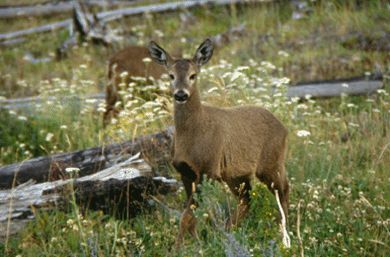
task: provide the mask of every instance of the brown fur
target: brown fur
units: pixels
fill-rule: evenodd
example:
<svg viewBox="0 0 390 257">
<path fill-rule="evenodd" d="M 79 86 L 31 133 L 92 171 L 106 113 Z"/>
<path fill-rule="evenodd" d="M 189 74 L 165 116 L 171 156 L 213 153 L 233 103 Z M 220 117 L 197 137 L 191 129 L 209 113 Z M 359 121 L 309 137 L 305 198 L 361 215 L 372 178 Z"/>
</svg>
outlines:
<svg viewBox="0 0 390 257">
<path fill-rule="evenodd" d="M 199 48 L 193 60 L 180 59 L 175 61 L 167 55 L 166 65 L 168 72 L 174 76 L 173 87 L 174 92 L 181 89 L 186 89 L 190 96 L 185 103 L 179 103 L 175 101 L 174 108 L 175 138 L 173 164 L 181 175 L 188 198 L 188 205 L 182 216 L 179 233 L 176 246 L 180 246 L 185 231 L 189 231 L 192 235 L 196 235 L 195 226 L 196 220 L 192 213 L 191 206 L 194 202 L 192 198 L 194 185 L 200 183 L 203 175 L 219 181 L 225 181 L 235 195 L 239 196 L 240 202 L 238 210 L 227 223 L 227 227 L 237 224 L 248 210 L 250 185 L 251 179 L 255 177 L 266 184 L 271 191 L 278 190 L 284 212 L 287 217 L 288 209 L 288 199 L 289 187 L 284 165 L 287 135 L 287 130 L 277 118 L 267 110 L 260 107 L 251 106 L 227 108 L 212 107 L 201 103 L 199 91 L 196 86 L 196 78 L 192 83 L 189 77 L 193 74 L 199 72 L 199 58 L 207 58 L 201 64 L 208 61 L 207 57 L 202 57 L 202 53 L 208 53 L 202 48 L 211 47 L 206 41 Z M 157 48 L 157 53 L 164 50 Z"/>
<path fill-rule="evenodd" d="M 142 60 L 150 56 L 148 49 L 142 46 L 129 46 L 114 54 L 110 59 L 108 67 L 108 76 L 109 82 L 106 88 L 106 111 L 103 118 L 104 125 L 107 125 L 111 119 L 117 115 L 118 111 L 115 107 L 116 102 L 120 99 L 118 94 L 119 88 L 119 84 L 123 82 L 120 76 L 122 72 L 128 72 L 128 78 L 123 81 L 127 84 L 131 81 L 131 77 L 147 77 L 151 76 L 155 79 L 159 79 L 167 71 L 162 66 L 153 62 L 146 64 Z"/>
</svg>

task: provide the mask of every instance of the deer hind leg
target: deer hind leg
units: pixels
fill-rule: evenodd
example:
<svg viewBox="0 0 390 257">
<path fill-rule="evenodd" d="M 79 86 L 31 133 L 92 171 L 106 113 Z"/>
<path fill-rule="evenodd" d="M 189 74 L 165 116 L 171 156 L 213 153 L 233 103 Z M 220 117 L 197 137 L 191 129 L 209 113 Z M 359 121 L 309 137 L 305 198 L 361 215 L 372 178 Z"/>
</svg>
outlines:
<svg viewBox="0 0 390 257">
<path fill-rule="evenodd" d="M 184 162 L 180 162 L 178 163 L 174 162 L 173 164 L 176 169 L 181 175 L 182 180 L 187 196 L 187 200 L 186 207 L 181 216 L 178 235 L 176 239 L 176 248 L 179 249 L 183 241 L 184 236 L 186 232 L 189 232 L 193 237 L 198 238 L 196 230 L 196 219 L 193 213 L 192 209 L 192 205 L 196 204 L 193 198 L 194 192 L 195 194 L 196 186 L 199 182 L 199 178 L 189 165 Z"/>
<path fill-rule="evenodd" d="M 280 200 L 284 214 L 287 220 L 288 215 L 289 187 L 288 181 L 285 170 L 284 165 L 279 165 L 277 168 L 268 170 L 262 170 L 256 173 L 257 178 L 262 182 L 267 185 L 268 189 L 275 195 L 275 190 L 277 190 Z"/>
<path fill-rule="evenodd" d="M 240 221 L 245 217 L 249 210 L 250 194 L 251 187 L 250 183 L 250 179 L 246 177 L 242 177 L 244 178 L 240 178 L 234 179 L 228 182 L 228 185 L 230 189 L 239 199 L 239 203 L 236 210 L 233 213 L 228 220 L 226 224 L 226 228 L 228 229 L 239 224 Z"/>
<path fill-rule="evenodd" d="M 118 94 L 114 84 L 116 82 L 111 81 L 106 87 L 106 110 L 103 116 L 103 125 L 106 126 L 111 122 L 112 118 L 117 117 L 118 113 L 118 111 L 115 107 L 116 102 L 119 100 L 117 94 Z"/>
</svg>

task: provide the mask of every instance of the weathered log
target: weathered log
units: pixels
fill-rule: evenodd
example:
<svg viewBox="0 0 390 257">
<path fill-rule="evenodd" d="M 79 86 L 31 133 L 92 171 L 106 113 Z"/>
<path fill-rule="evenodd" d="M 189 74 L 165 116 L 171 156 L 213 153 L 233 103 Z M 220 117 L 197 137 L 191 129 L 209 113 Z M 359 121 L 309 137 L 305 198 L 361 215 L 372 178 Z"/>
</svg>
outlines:
<svg viewBox="0 0 390 257">
<path fill-rule="evenodd" d="M 35 5 L 21 6 L 9 6 L 7 7 L 1 6 L 0 11 L 0 19 L 18 18 L 25 17 L 40 16 L 51 15 L 61 13 L 66 13 L 72 11 L 73 7 L 73 1 L 67 1 L 65 2 L 53 2 Z M 83 3 L 88 6 L 107 7 L 111 7 L 126 6 L 134 4 L 136 2 L 135 0 L 123 1 L 86 1 L 84 0 Z"/>
<path fill-rule="evenodd" d="M 163 166 L 162 164 L 169 161 L 170 147 L 172 136 L 172 128 L 162 132 L 137 138 L 133 140 L 101 147 L 96 147 L 69 153 L 63 153 L 50 156 L 41 157 L 29 160 L 23 162 L 0 167 L 0 189 L 11 188 L 26 182 L 31 179 L 40 182 L 51 181 L 66 177 L 65 169 L 69 167 L 76 167 L 80 169 L 79 175 L 82 176 L 92 174 L 100 170 L 110 167 L 131 155 L 140 152 L 154 166 Z"/>
<path fill-rule="evenodd" d="M 0 191 L 0 241 L 6 237 L 17 232 L 24 227 L 26 222 L 34 217 L 33 209 L 44 209 L 49 210 L 54 208 L 67 209 L 70 205 L 73 193 L 77 204 L 79 205 L 82 211 L 88 209 L 97 210 L 101 210 L 106 213 L 122 218 L 130 218 L 134 216 L 150 205 L 148 200 L 150 195 L 163 194 L 177 190 L 177 182 L 173 179 L 167 179 L 163 177 L 152 177 L 153 173 L 151 167 L 140 158 L 138 154 L 121 163 L 92 175 L 74 179 L 59 180 L 37 184 L 31 180 L 15 188 Z"/>
<path fill-rule="evenodd" d="M 129 8 L 103 12 L 97 14 L 97 18 L 101 19 L 103 22 L 107 22 L 113 20 L 119 19 L 126 16 L 139 15 L 145 13 L 151 13 L 166 12 L 178 10 L 182 8 L 191 8 L 204 5 L 221 5 L 245 3 L 255 3 L 256 1 L 245 2 L 238 0 L 200 0 L 198 1 L 186 1 L 170 3 L 167 3 L 152 5 Z M 46 32 L 70 26 L 72 23 L 72 19 L 65 20 L 49 24 L 28 29 L 26 29 L 8 33 L 0 34 L 0 40 L 5 40 L 23 36 L 40 32 Z"/>
<path fill-rule="evenodd" d="M 22 43 L 26 41 L 26 39 L 21 37 L 22 38 L 18 38 L 2 41 L 0 42 L 0 46 L 9 46 L 18 44 Z"/>
<path fill-rule="evenodd" d="M 1 34 L 0 35 L 0 40 L 8 40 L 13 38 L 20 37 L 28 35 L 37 33 L 44 32 L 54 31 L 58 29 L 70 26 L 72 21 L 71 19 L 66 19 L 68 20 L 65 20 L 49 24 L 39 26 L 27 29 L 20 30 L 12 32 Z"/>
<path fill-rule="evenodd" d="M 383 82 L 380 80 L 367 80 L 363 78 L 356 78 L 358 79 L 343 80 L 322 82 L 318 82 L 307 84 L 301 84 L 297 86 L 293 86 L 288 88 L 287 95 L 288 98 L 296 97 L 301 98 L 305 98 L 305 96 L 309 95 L 314 98 L 326 98 L 339 96 L 343 94 L 352 96 L 357 95 L 369 95 L 375 93 L 379 89 L 383 88 Z"/>
<path fill-rule="evenodd" d="M 11 99 L 0 99 L 0 109 L 28 109 L 33 112 L 37 107 L 47 101 L 58 101 L 58 100 L 62 103 L 66 103 L 71 104 L 75 101 L 79 102 L 94 99 L 96 99 L 98 104 L 100 100 L 106 99 L 104 93 L 98 93 L 83 97 L 65 96 L 60 98 L 52 96 L 50 97 L 31 97 Z"/>
</svg>

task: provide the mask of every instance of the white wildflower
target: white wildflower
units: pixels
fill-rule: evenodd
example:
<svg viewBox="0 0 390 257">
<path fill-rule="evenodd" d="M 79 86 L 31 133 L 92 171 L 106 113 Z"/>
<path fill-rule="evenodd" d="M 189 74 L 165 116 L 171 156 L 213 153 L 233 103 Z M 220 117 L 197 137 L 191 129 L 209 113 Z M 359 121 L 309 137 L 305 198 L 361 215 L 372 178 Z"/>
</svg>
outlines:
<svg viewBox="0 0 390 257">
<path fill-rule="evenodd" d="M 247 66 L 240 66 L 236 68 L 236 71 L 248 70 L 250 68 Z"/>
<path fill-rule="evenodd" d="M 206 92 L 211 93 L 218 90 L 218 88 L 217 87 L 213 87 L 211 88 Z"/>
<path fill-rule="evenodd" d="M 307 137 L 311 135 L 312 134 L 308 131 L 304 130 L 300 130 L 298 131 L 297 132 L 297 136 L 300 137 Z"/>
<path fill-rule="evenodd" d="M 237 79 L 241 76 L 244 75 L 244 74 L 238 71 L 234 71 L 232 74 L 231 78 L 231 82 L 235 81 Z"/>
<path fill-rule="evenodd" d="M 349 122 L 348 125 L 352 127 L 359 127 L 359 125 L 355 123 L 351 122 Z"/>
<path fill-rule="evenodd" d="M 121 73 L 120 76 L 122 79 L 127 77 L 128 76 L 128 72 L 126 71 L 125 71 Z"/>
<path fill-rule="evenodd" d="M 49 132 L 46 136 L 45 140 L 48 142 L 50 142 L 54 136 L 54 134 Z"/>
<path fill-rule="evenodd" d="M 97 99 L 96 99 L 90 98 L 92 99 L 88 99 L 84 100 L 87 102 L 85 103 L 89 103 L 92 104 L 97 102 Z"/>
<path fill-rule="evenodd" d="M 279 52 L 278 50 L 278 55 L 284 57 L 289 57 L 289 53 L 285 52 L 287 51 L 280 50 Z"/>
<path fill-rule="evenodd" d="M 79 168 L 75 167 L 67 167 L 65 170 L 66 173 L 75 174 L 73 173 L 77 173 L 81 170 Z"/>
<path fill-rule="evenodd" d="M 141 60 L 145 63 L 149 63 L 153 60 L 151 58 L 147 57 L 145 58 L 144 58 Z"/>
</svg>

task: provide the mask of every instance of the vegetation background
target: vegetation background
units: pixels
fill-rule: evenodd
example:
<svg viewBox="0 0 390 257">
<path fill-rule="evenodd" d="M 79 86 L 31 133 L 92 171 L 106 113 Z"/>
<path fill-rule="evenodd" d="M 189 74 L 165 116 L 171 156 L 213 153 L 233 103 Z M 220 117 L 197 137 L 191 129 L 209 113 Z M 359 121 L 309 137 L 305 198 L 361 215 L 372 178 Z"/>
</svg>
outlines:
<svg viewBox="0 0 390 257">
<path fill-rule="evenodd" d="M 88 101 L 81 104 L 74 101 L 61 101 L 62 96 L 77 97 L 103 91 L 107 82 L 106 67 L 109 56 L 128 44 L 144 45 L 153 38 L 172 52 L 179 48 L 189 57 L 204 38 L 224 32 L 230 28 L 244 23 L 246 30 L 242 37 L 217 49 L 211 62 L 203 71 L 199 81 L 204 102 L 219 106 L 254 104 L 264 106 L 274 112 L 284 123 L 289 130 L 289 145 L 287 168 L 291 185 L 289 227 L 292 249 L 284 249 L 276 222 L 277 212 L 275 198 L 260 184 L 254 185 L 250 216 L 241 226 L 231 231 L 224 231 L 223 224 L 235 205 L 235 201 L 224 185 L 207 181 L 202 186 L 201 204 L 196 211 L 200 239 L 186 238 L 185 245 L 178 253 L 172 248 L 180 219 L 176 211 L 168 211 L 158 206 L 131 220 L 120 220 L 99 212 L 87 212 L 82 215 L 77 205 L 73 204 L 69 211 L 36 211 L 36 217 L 21 234 L 0 242 L 0 254 L 7 256 L 302 256 L 387 256 L 390 251 L 390 131 L 390 98 L 389 94 L 390 54 L 388 47 L 390 35 L 390 4 L 386 1 L 377 0 L 365 1 L 297 1 L 307 6 L 299 10 L 288 1 L 217 7 L 200 7 L 173 13 L 151 14 L 123 19 L 109 23 L 111 27 L 121 29 L 124 36 L 123 42 L 110 48 L 85 43 L 72 49 L 68 57 L 61 61 L 30 63 L 25 56 L 29 53 L 36 57 L 53 57 L 57 46 L 69 35 L 67 30 L 29 36 L 25 43 L 0 49 L 0 99 L 39 96 L 48 100 L 32 109 L 16 111 L 0 109 L 0 166 L 44 155 L 69 151 L 126 140 L 139 135 L 159 131 L 171 123 L 171 98 L 165 94 L 154 96 L 155 89 L 168 86 L 166 80 L 146 87 L 141 79 L 135 87 L 142 88 L 142 95 L 153 95 L 152 101 L 124 90 L 122 96 L 128 103 L 118 119 L 108 128 L 101 127 L 104 104 Z M 305 101 L 284 98 L 283 94 L 289 85 L 304 81 L 345 78 L 382 72 L 385 88 L 370 96 L 349 97 L 344 95 L 338 98 L 315 100 L 308 96 Z M 4 33 L 69 17 L 65 14 L 54 17 L 0 20 L 0 30 Z M 183 189 L 160 200 L 172 210 L 182 210 L 185 197 Z M 179 14 L 193 18 L 193 23 L 185 23 Z M 5 0 L 5 4 L 15 4 L 24 2 Z M 175 171 L 171 169 L 171 176 L 177 178 Z"/>
</svg>

